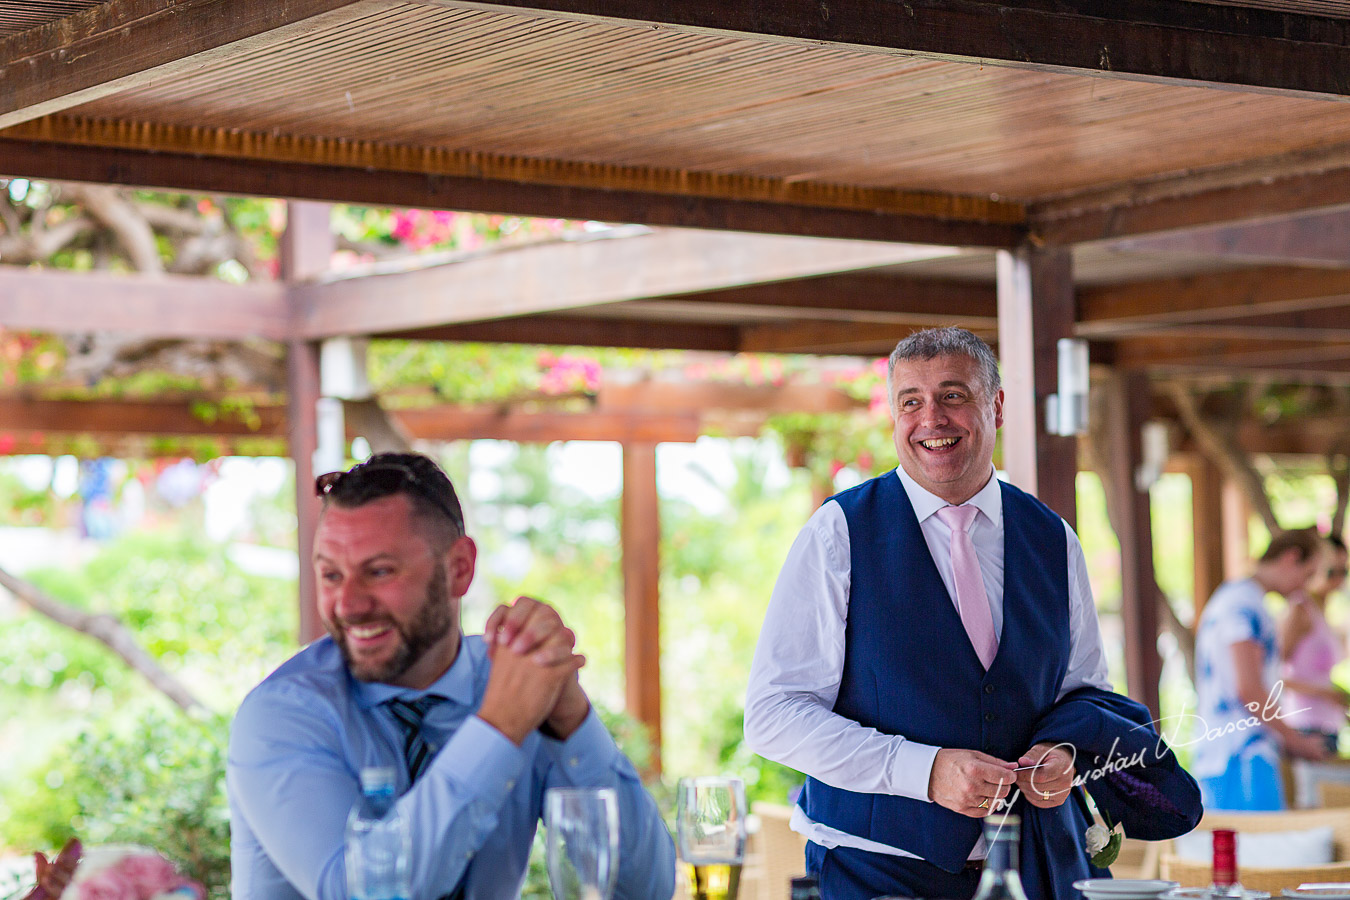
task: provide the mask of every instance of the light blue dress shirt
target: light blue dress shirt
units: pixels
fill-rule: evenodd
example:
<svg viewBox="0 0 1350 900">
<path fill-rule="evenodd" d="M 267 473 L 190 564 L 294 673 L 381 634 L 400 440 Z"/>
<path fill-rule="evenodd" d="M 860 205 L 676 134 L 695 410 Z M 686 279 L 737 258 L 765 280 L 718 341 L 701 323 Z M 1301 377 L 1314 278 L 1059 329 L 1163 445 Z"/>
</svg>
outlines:
<svg viewBox="0 0 1350 900">
<path fill-rule="evenodd" d="M 491 669 L 481 636 L 466 636 L 453 666 L 424 692 L 358 681 L 350 675 L 332 638 L 325 637 L 304 649 L 266 678 L 243 702 L 232 727 L 227 769 L 232 831 L 233 900 L 347 900 L 344 854 L 344 822 L 360 794 L 358 775 L 363 766 L 394 766 L 399 773 L 399 807 L 412 826 L 412 900 L 435 900 L 452 890 L 468 867 L 466 900 L 504 900 L 519 897 L 546 787 L 558 786 L 613 787 L 618 793 L 621 837 L 618 898 L 664 900 L 674 893 L 674 850 L 670 835 L 632 765 L 616 746 L 594 711 L 566 741 L 552 740 L 535 731 L 519 747 L 476 716 Z M 403 732 L 382 702 L 397 696 L 410 700 L 433 693 L 449 699 L 427 713 L 422 732 L 442 748 L 411 790 L 403 753 Z"/>
</svg>

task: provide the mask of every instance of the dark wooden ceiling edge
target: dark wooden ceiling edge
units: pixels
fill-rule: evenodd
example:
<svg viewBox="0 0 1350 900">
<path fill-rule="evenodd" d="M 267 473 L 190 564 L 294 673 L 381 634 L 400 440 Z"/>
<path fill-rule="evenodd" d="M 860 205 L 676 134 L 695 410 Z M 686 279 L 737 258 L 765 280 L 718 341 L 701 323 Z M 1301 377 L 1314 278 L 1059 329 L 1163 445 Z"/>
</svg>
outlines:
<svg viewBox="0 0 1350 900">
<path fill-rule="evenodd" d="M 1093 0 L 1068 7 L 1053 0 L 1025 0 L 1017 3 L 959 0 L 855 0 L 846 4 L 823 4 L 815 0 L 758 0 L 729 4 L 712 1 L 671 3 L 664 0 L 497 0 L 493 2 L 421 0 L 435 5 L 671 29 L 751 39 L 820 45 L 861 52 L 894 54 L 1027 69 L 1338 100 L 1350 93 L 1350 23 L 1327 17 L 1156 0 Z"/>
<path fill-rule="evenodd" d="M 142 150 L 250 160 L 261 163 L 293 163 L 397 172 L 442 177 L 462 177 L 559 187 L 591 188 L 847 210 L 1006 225 L 1021 225 L 1026 219 L 1022 204 L 983 196 L 861 186 L 817 181 L 791 181 L 760 176 L 527 157 L 305 135 L 281 135 L 212 127 L 188 127 L 159 123 L 54 115 L 0 130 L 0 137 L 111 149 Z"/>
<path fill-rule="evenodd" d="M 79 146 L 0 138 L 0 162 L 5 176 L 78 181 L 186 191 L 567 218 L 667 226 L 969 247 L 1011 247 L 1024 241 L 1024 228 L 1018 226 L 866 211 L 580 187 L 544 185 L 466 177 L 212 157 L 187 154 Z"/>
</svg>

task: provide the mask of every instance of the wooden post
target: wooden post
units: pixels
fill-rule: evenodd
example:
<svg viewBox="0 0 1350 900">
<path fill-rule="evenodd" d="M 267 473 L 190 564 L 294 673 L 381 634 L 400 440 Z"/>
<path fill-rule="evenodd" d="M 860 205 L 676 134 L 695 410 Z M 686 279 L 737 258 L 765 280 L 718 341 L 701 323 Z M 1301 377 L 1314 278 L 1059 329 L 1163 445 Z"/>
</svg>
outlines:
<svg viewBox="0 0 1350 900">
<path fill-rule="evenodd" d="M 648 727 L 654 749 L 650 775 L 660 773 L 661 718 L 659 583 L 659 548 L 660 532 L 656 470 L 656 444 L 651 442 L 632 442 L 623 444 L 623 481 L 621 529 L 625 608 L 625 655 L 626 701 L 628 712 Z"/>
<path fill-rule="evenodd" d="M 1159 623 L 1158 603 L 1160 599 L 1154 570 L 1150 496 L 1147 491 L 1137 489 L 1135 474 L 1142 461 L 1142 428 L 1150 412 L 1151 398 L 1147 376 L 1139 372 L 1113 374 L 1101 388 L 1111 392 L 1105 407 L 1110 411 L 1110 421 L 1104 424 L 1115 452 L 1111 455 L 1112 474 L 1110 487 L 1118 493 L 1116 505 L 1118 519 L 1115 523 L 1120 546 L 1122 595 L 1121 604 L 1128 694 L 1149 708 L 1155 719 L 1160 715 L 1160 682 L 1162 663 L 1157 646 Z"/>
<path fill-rule="evenodd" d="M 1192 628 L 1197 627 L 1201 613 L 1208 599 L 1225 579 L 1225 552 L 1223 502 L 1223 477 L 1217 466 L 1202 454 L 1195 454 L 1187 464 L 1192 489 L 1193 573 L 1194 618 Z"/>
<path fill-rule="evenodd" d="M 1222 488 L 1223 545 L 1225 580 L 1241 579 L 1250 574 L 1251 564 L 1250 532 L 1251 506 L 1239 485 L 1230 479 L 1225 479 Z"/>
<path fill-rule="evenodd" d="M 318 615 L 316 587 L 311 562 L 320 506 L 313 490 L 313 454 L 317 447 L 316 404 L 320 395 L 318 342 L 292 340 L 287 343 L 288 434 L 295 475 L 298 563 L 299 641 L 306 643 L 322 635 L 324 630 Z M 295 286 L 327 270 L 335 242 L 330 228 L 330 206 L 326 204 L 293 201 L 288 204 L 288 223 L 280 241 L 281 278 L 287 284 L 288 296 Z"/>
<path fill-rule="evenodd" d="M 1046 397 L 1057 392 L 1057 340 L 1072 336 L 1075 310 L 1071 251 L 1061 247 L 1039 248 L 1024 246 L 1012 251 L 997 252 L 999 351 L 1005 396 L 1002 441 L 1003 465 L 1012 483 L 1037 496 L 1074 526 L 1076 522 L 1075 482 L 1077 470 L 1077 438 L 1052 435 L 1045 430 Z"/>
</svg>

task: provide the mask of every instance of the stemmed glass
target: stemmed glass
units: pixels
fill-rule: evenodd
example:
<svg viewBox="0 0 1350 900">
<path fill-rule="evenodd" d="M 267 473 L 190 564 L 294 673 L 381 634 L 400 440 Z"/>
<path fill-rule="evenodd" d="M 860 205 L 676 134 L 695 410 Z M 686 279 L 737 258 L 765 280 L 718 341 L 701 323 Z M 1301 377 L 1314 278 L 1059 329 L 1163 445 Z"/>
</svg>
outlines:
<svg viewBox="0 0 1350 900">
<path fill-rule="evenodd" d="M 546 857 L 549 880 L 553 895 L 558 900 L 611 900 L 618 872 L 619 840 L 619 819 L 617 795 L 612 788 L 550 788 L 545 795 Z"/>
<path fill-rule="evenodd" d="M 680 854 L 685 864 L 692 896 L 696 900 L 736 900 L 746 840 L 746 803 L 743 783 L 740 779 L 720 777 L 683 778 L 679 783 L 677 803 L 677 831 Z"/>
</svg>

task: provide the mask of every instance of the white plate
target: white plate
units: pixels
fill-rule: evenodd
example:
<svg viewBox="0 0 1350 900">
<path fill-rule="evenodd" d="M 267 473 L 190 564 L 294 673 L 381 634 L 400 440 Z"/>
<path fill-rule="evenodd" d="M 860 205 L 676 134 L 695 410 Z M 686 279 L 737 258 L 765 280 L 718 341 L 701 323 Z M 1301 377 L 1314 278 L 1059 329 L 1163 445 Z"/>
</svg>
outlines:
<svg viewBox="0 0 1350 900">
<path fill-rule="evenodd" d="M 1099 878 L 1075 881 L 1073 887 L 1081 891 L 1088 900 L 1147 900 L 1179 886 L 1175 881 L 1148 879 L 1112 879 Z"/>
</svg>

